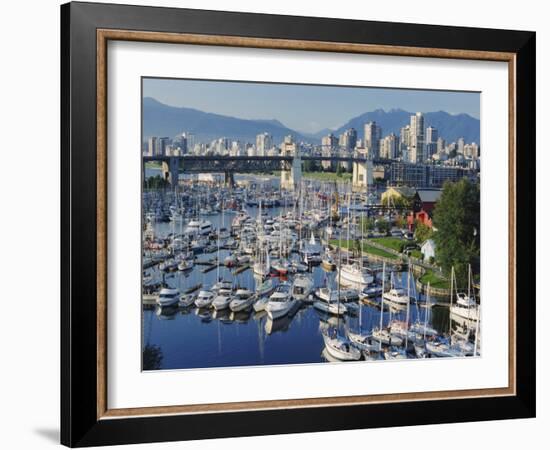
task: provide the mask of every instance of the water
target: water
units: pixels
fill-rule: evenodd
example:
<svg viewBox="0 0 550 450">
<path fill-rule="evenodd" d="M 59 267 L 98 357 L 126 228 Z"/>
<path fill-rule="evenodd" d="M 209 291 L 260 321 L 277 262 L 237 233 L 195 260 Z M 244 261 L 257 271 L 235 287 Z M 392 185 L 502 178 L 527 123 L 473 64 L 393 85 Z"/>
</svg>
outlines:
<svg viewBox="0 0 550 450">
<path fill-rule="evenodd" d="M 161 309 L 155 306 L 143 306 L 143 329 L 144 369 L 181 369 L 288 364 L 320 363 L 326 361 L 322 354 L 324 346 L 321 330 L 327 326 L 338 327 L 343 335 L 346 329 L 367 332 L 380 324 L 380 308 L 359 303 L 361 310 L 361 323 L 358 315 L 348 315 L 338 318 L 321 313 L 310 304 L 302 303 L 301 307 L 291 315 L 274 321 L 269 320 L 264 312 L 259 313 L 251 312 L 231 313 L 229 309 L 219 312 L 198 311 L 195 307 L 186 308 L 172 307 Z M 189 273 L 175 272 L 166 275 L 166 284 L 184 290 L 200 283 L 207 288 L 213 285 L 218 277 L 218 269 L 202 274 L 204 266 L 196 265 Z M 219 276 L 240 286 L 254 290 L 257 282 L 251 269 L 235 276 L 227 267 L 219 267 Z M 441 333 L 448 333 L 449 321 L 448 307 L 433 307 L 429 313 L 429 322 Z M 319 266 L 311 268 L 316 288 L 334 282 L 334 272 L 328 273 Z M 234 214 L 218 214 L 206 217 L 216 227 L 230 228 Z M 161 236 L 181 231 L 182 225 L 169 223 L 160 223 L 155 226 L 156 233 Z M 410 323 L 418 320 L 423 323 L 427 309 L 412 304 L 410 308 Z M 406 310 L 398 311 L 385 311 L 383 320 L 386 325 L 390 319 L 405 320 Z M 395 276 L 404 287 L 407 282 L 405 272 Z M 199 260 L 217 257 L 215 253 L 196 255 Z M 282 208 L 274 208 L 267 211 L 270 215 L 278 216 Z M 226 250 L 220 250 L 221 262 L 230 253 Z M 247 208 L 250 215 L 256 217 L 257 208 Z M 154 272 L 160 276 L 158 269 L 152 269 L 146 272 Z"/>
</svg>

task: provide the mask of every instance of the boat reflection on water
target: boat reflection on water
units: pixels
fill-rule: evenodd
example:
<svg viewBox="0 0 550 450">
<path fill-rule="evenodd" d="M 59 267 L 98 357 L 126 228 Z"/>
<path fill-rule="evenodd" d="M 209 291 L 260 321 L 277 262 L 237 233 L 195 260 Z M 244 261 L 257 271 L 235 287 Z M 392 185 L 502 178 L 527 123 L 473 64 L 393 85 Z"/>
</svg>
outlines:
<svg viewBox="0 0 550 450">
<path fill-rule="evenodd" d="M 163 320 L 174 320 L 176 315 L 178 311 L 178 307 L 173 305 L 167 306 L 163 306 L 157 305 L 155 311 L 156 316 L 160 319 Z"/>
</svg>

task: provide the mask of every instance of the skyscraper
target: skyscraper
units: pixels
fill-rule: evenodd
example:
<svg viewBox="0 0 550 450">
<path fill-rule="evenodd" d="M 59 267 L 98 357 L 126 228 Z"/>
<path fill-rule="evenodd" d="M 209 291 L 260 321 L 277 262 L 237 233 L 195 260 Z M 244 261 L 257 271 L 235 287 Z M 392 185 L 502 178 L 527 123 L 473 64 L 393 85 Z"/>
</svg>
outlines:
<svg viewBox="0 0 550 450">
<path fill-rule="evenodd" d="M 272 148 L 273 144 L 273 139 L 271 135 L 266 132 L 256 135 L 256 156 L 265 156 L 268 150 Z"/>
<path fill-rule="evenodd" d="M 465 154 L 464 153 L 464 149 L 465 141 L 463 137 L 461 137 L 458 139 L 457 146 L 457 153 Z"/>
<path fill-rule="evenodd" d="M 426 127 L 425 150 L 426 148 L 425 154 L 425 158 L 431 158 L 432 155 L 437 152 L 438 130 L 432 126 Z"/>
<path fill-rule="evenodd" d="M 399 143 L 398 137 L 393 133 L 392 133 L 381 140 L 380 151 L 380 155 L 379 153 L 380 158 L 390 159 L 394 159 L 398 157 L 398 153 Z"/>
<path fill-rule="evenodd" d="M 414 115 L 410 117 L 410 133 L 409 158 L 410 162 L 415 163 L 421 163 L 425 160 L 424 145 L 425 141 L 424 118 L 422 112 L 418 112 Z"/>
<path fill-rule="evenodd" d="M 347 130 L 341 135 L 340 134 L 339 143 L 340 147 L 342 147 L 347 150 L 352 150 L 355 148 L 357 141 L 357 131 L 353 128 L 351 128 Z"/>
<path fill-rule="evenodd" d="M 321 152 L 323 156 L 331 156 L 338 146 L 338 138 L 331 133 L 328 135 L 323 137 L 321 141 Z M 333 164 L 331 160 L 322 160 L 321 165 L 324 170 L 328 170 L 332 168 Z"/>
<path fill-rule="evenodd" d="M 375 121 L 365 124 L 364 129 L 365 138 L 364 139 L 364 145 L 367 149 L 368 155 L 374 158 L 378 158 L 380 155 L 380 140 L 382 137 L 382 131 L 381 127 L 377 125 Z"/>
<path fill-rule="evenodd" d="M 147 156 L 154 156 L 156 155 L 157 139 L 157 138 L 153 136 L 154 137 L 149 137 L 148 142 Z"/>
</svg>

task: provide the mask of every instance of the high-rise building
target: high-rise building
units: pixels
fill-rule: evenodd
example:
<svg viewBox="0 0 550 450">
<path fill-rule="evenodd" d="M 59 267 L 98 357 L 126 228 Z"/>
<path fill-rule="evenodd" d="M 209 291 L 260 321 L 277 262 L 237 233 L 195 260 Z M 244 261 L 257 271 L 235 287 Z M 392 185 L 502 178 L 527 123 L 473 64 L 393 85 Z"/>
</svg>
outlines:
<svg viewBox="0 0 550 450">
<path fill-rule="evenodd" d="M 332 156 L 338 146 L 338 138 L 331 133 L 328 135 L 323 137 L 321 141 L 321 152 L 322 156 Z M 333 168 L 333 162 L 330 160 L 322 160 L 321 165 L 324 170 L 329 170 Z"/>
<path fill-rule="evenodd" d="M 157 138 L 153 136 L 151 137 L 149 137 L 148 141 L 147 156 L 156 156 Z"/>
<path fill-rule="evenodd" d="M 364 145 L 367 149 L 368 154 L 373 158 L 378 158 L 380 155 L 380 140 L 382 137 L 382 131 L 381 127 L 377 125 L 375 120 L 364 125 Z"/>
<path fill-rule="evenodd" d="M 415 163 L 422 163 L 425 158 L 424 146 L 425 142 L 424 117 L 421 112 L 417 112 L 416 114 L 410 117 L 410 133 L 409 158 L 410 162 Z"/>
<path fill-rule="evenodd" d="M 380 140 L 380 148 L 379 157 L 387 159 L 395 159 L 398 157 L 399 141 L 398 137 L 393 133 Z"/>
<path fill-rule="evenodd" d="M 437 148 L 438 132 L 436 128 L 430 126 L 426 128 L 425 141 L 425 159 L 431 158 L 431 156 L 437 152 Z"/>
<path fill-rule="evenodd" d="M 437 142 L 437 153 L 439 153 L 443 152 L 446 146 L 446 142 L 445 141 L 442 137 L 438 137 Z"/>
<path fill-rule="evenodd" d="M 355 148 L 357 141 L 357 131 L 353 128 L 351 128 L 347 130 L 339 137 L 339 146 L 347 150 L 352 150 Z"/>
<path fill-rule="evenodd" d="M 465 141 L 463 137 L 460 137 L 457 142 L 457 153 L 465 154 L 464 153 L 464 149 Z"/>
<path fill-rule="evenodd" d="M 281 155 L 284 156 L 293 156 L 297 155 L 298 147 L 293 138 L 293 136 L 289 135 L 287 137 L 286 135 L 281 145 Z"/>
<path fill-rule="evenodd" d="M 156 148 L 156 155 L 166 155 L 166 153 L 167 147 L 170 142 L 170 141 L 168 137 L 158 137 L 156 143 L 157 143 Z"/>
<path fill-rule="evenodd" d="M 273 139 L 271 135 L 266 132 L 256 135 L 256 152 L 257 156 L 265 156 L 268 150 L 272 148 L 273 144 Z"/>
</svg>

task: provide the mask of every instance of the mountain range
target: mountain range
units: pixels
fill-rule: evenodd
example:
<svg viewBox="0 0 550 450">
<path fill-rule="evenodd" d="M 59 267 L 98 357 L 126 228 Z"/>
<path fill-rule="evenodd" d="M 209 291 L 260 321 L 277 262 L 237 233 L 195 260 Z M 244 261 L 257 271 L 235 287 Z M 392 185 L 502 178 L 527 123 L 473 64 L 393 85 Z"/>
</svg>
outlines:
<svg viewBox="0 0 550 450">
<path fill-rule="evenodd" d="M 185 131 L 194 134 L 198 141 L 207 141 L 222 137 L 250 142 L 255 142 L 256 135 L 265 132 L 271 134 L 275 142 L 280 142 L 287 135 L 292 134 L 297 141 L 307 141 L 315 144 L 320 143 L 321 138 L 331 132 L 337 136 L 352 127 L 357 130 L 359 138 L 363 138 L 365 122 L 375 121 L 381 127 L 383 136 L 392 133 L 399 135 L 401 128 L 410 122 L 410 117 L 413 113 L 398 109 L 386 111 L 379 109 L 362 114 L 351 119 L 336 130 L 323 129 L 314 134 L 306 133 L 291 129 L 277 120 L 243 119 L 201 111 L 196 109 L 166 105 L 150 97 L 145 97 L 143 101 L 143 136 L 144 140 L 151 136 L 162 136 L 173 137 Z M 453 115 L 443 111 L 425 113 L 425 126 L 432 126 L 438 129 L 439 135 L 449 142 L 455 141 L 460 137 L 464 137 L 466 142 L 480 142 L 480 120 L 466 114 Z"/>
</svg>

